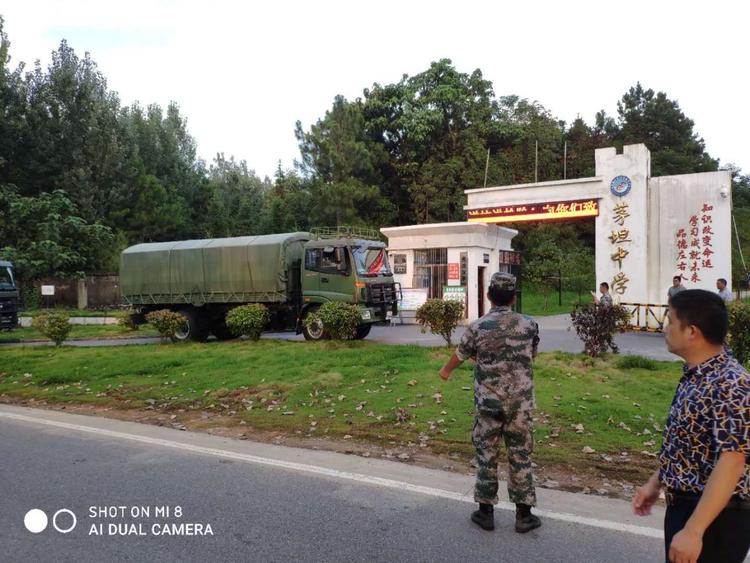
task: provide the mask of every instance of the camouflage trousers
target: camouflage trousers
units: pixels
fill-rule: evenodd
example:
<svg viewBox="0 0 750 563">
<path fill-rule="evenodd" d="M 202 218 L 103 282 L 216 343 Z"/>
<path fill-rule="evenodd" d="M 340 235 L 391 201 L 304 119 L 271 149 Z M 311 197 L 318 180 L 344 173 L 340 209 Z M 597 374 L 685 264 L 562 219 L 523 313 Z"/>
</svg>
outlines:
<svg viewBox="0 0 750 563">
<path fill-rule="evenodd" d="M 537 505 L 531 463 L 531 456 L 533 449 L 532 418 L 530 410 L 519 410 L 509 415 L 502 413 L 492 415 L 481 413 L 476 413 L 472 439 L 477 453 L 477 472 L 474 497 L 476 502 L 494 504 L 498 503 L 498 475 L 497 470 L 500 446 L 500 440 L 504 441 L 507 451 L 509 466 L 508 490 L 510 501 L 517 504 L 521 503 L 533 506 Z"/>
</svg>

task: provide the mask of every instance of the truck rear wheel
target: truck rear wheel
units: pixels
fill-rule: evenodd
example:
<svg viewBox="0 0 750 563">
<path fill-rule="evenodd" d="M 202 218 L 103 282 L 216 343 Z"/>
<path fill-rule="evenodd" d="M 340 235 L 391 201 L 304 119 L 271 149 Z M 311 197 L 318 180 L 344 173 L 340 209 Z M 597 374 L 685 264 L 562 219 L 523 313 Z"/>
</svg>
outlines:
<svg viewBox="0 0 750 563">
<path fill-rule="evenodd" d="M 227 326 L 224 320 L 218 320 L 212 324 L 211 333 L 219 340 L 228 340 L 233 339 L 237 337 Z"/>
<path fill-rule="evenodd" d="M 369 334 L 372 328 L 372 324 L 366 324 L 364 325 L 359 325 L 356 330 L 355 339 L 362 339 L 366 338 Z"/>
<path fill-rule="evenodd" d="M 322 321 L 317 320 L 308 328 L 306 321 L 309 316 L 314 313 L 317 307 L 308 310 L 305 314 L 302 323 L 302 331 L 306 340 L 313 341 L 318 341 L 326 339 L 327 337 Z"/>
<path fill-rule="evenodd" d="M 208 332 L 205 321 L 199 313 L 193 310 L 187 309 L 178 312 L 185 318 L 185 323 L 175 334 L 175 340 L 180 341 L 187 341 L 204 342 L 207 338 Z"/>
</svg>

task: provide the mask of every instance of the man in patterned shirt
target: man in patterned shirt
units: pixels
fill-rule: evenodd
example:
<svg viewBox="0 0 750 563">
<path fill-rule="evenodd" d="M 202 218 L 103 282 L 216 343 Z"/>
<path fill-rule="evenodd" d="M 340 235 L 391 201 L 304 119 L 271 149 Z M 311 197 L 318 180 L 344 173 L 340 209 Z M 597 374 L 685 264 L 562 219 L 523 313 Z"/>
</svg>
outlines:
<svg viewBox="0 0 750 563">
<path fill-rule="evenodd" d="M 494 506 L 498 501 L 498 480 L 497 469 L 500 441 L 504 440 L 508 454 L 509 468 L 508 491 L 511 502 L 516 504 L 515 532 L 524 533 L 539 527 L 542 523 L 530 510 L 536 503 L 531 462 L 533 445 L 532 412 L 534 408 L 534 396 L 532 374 L 532 362 L 536 354 L 539 340 L 537 324 L 529 317 L 513 312 L 511 307 L 515 300 L 516 279 L 512 274 L 498 272 L 492 276 L 487 296 L 493 305 L 489 313 L 470 324 L 453 356 L 440 371 L 440 377 L 446 381 L 454 369 L 469 357 L 475 360 L 474 396 L 476 411 L 472 438 L 477 454 L 477 472 L 474 497 L 480 508 L 472 514 L 471 520 L 485 530 L 494 530 Z"/>
<path fill-rule="evenodd" d="M 600 285 L 600 290 L 601 296 L 597 300 L 596 296 L 592 293 L 594 296 L 594 302 L 598 304 L 603 307 L 613 307 L 613 301 L 612 296 L 609 292 L 610 288 L 608 282 L 602 282 Z"/>
<path fill-rule="evenodd" d="M 649 514 L 663 486 L 666 490 L 665 545 L 668 560 L 676 563 L 701 562 L 742 563 L 750 547 L 750 376 L 724 345 L 728 327 L 728 316 L 724 302 L 717 294 L 703 290 L 686 290 L 672 296 L 665 333 L 668 350 L 686 361 L 667 420 L 659 462 L 660 469 L 637 492 L 633 500 L 634 512 L 640 515 Z"/>
</svg>

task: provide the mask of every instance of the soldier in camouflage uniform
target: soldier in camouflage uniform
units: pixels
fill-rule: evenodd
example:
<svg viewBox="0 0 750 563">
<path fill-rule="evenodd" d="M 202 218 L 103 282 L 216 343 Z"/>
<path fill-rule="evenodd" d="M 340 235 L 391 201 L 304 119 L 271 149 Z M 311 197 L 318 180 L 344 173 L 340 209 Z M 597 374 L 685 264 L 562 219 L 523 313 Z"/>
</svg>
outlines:
<svg viewBox="0 0 750 563">
<path fill-rule="evenodd" d="M 488 314 L 470 324 L 454 354 L 440 372 L 441 379 L 447 380 L 454 368 L 471 357 L 475 362 L 475 380 L 474 384 L 476 413 L 472 440 L 476 448 L 478 468 L 474 496 L 480 508 L 472 514 L 472 520 L 487 531 L 494 529 L 493 505 L 498 503 L 498 486 L 497 469 L 500 441 L 504 440 L 508 454 L 509 468 L 508 491 L 511 502 L 516 504 L 516 532 L 525 533 L 542 525 L 539 518 L 530 512 L 536 502 L 531 463 L 533 445 L 532 426 L 532 412 L 535 406 L 531 363 L 536 355 L 539 340 L 537 324 L 529 317 L 513 312 L 511 307 L 515 300 L 516 279 L 511 273 L 493 273 L 488 292 L 488 296 L 493 305 Z"/>
</svg>

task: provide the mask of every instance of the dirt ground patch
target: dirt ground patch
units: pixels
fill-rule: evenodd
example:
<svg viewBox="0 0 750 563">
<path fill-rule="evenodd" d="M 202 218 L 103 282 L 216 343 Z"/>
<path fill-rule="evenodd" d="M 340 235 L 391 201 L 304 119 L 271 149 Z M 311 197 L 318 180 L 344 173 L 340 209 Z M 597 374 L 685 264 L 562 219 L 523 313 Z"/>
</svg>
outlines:
<svg viewBox="0 0 750 563">
<path fill-rule="evenodd" d="M 254 428 L 239 417 L 209 410 L 176 409 L 163 410 L 156 406 L 141 408 L 123 408 L 85 404 L 50 404 L 39 400 L 14 401 L 5 396 L 4 403 L 47 409 L 173 428 L 179 430 L 201 432 L 228 438 L 342 453 L 370 458 L 381 458 L 424 467 L 469 475 L 475 475 L 475 463 L 472 454 L 462 447 L 450 452 L 435 452 L 428 446 L 400 446 L 396 442 L 379 444 L 358 439 L 356 435 L 343 439 L 305 436 L 301 431 L 294 432 Z M 634 454 L 623 455 L 623 463 L 610 464 L 593 462 L 580 466 L 567 463 L 534 464 L 535 478 L 539 487 L 630 500 L 636 487 L 643 483 L 653 470 L 653 459 L 639 460 Z M 233 391 L 222 396 L 234 404 L 271 392 L 278 392 L 277 389 L 264 388 Z M 499 469 L 500 479 L 507 479 L 506 465 L 501 461 Z"/>
</svg>

